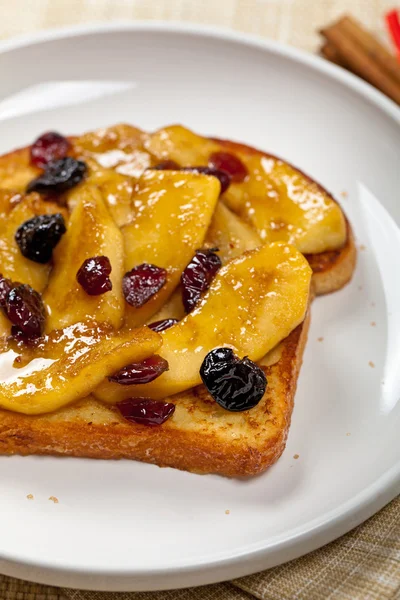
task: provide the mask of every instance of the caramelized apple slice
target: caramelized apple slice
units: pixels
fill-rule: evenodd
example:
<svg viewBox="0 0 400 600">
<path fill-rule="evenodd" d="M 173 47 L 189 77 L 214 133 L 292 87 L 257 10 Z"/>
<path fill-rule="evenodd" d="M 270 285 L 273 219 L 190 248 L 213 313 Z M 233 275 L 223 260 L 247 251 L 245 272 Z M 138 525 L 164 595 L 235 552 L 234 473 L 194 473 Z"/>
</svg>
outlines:
<svg viewBox="0 0 400 600">
<path fill-rule="evenodd" d="M 305 257 L 293 247 L 279 242 L 268 246 L 262 246 L 233 260 L 220 270 L 198 307 L 179 323 L 161 333 L 163 344 L 161 355 L 169 362 L 169 370 L 150 384 L 124 387 L 107 381 L 103 382 L 94 393 L 98 399 L 112 403 L 133 395 L 138 397 L 163 398 L 201 384 L 199 369 L 206 354 L 215 347 L 231 346 L 239 357 L 249 356 L 253 361 L 259 360 L 291 332 L 304 318 L 308 305 L 311 271 Z"/>
<path fill-rule="evenodd" d="M 146 171 L 139 181 L 133 201 L 136 212 L 132 222 L 122 229 L 125 251 L 125 267 L 127 271 L 143 263 L 153 264 L 167 270 L 167 280 L 164 286 L 147 302 L 140 309 L 127 305 L 126 321 L 131 327 L 147 322 L 164 304 L 178 284 L 182 272 L 192 257 L 196 249 L 202 246 L 219 194 L 220 184 L 216 178 L 196 173 L 187 173 L 172 171 L 154 171 Z"/>
<path fill-rule="evenodd" d="M 218 254 L 224 263 L 225 262 L 240 255 L 245 251 L 254 249 L 262 244 L 261 240 L 256 231 L 231 211 L 221 202 L 219 202 L 214 213 L 205 241 L 208 247 L 217 247 L 219 250 Z"/>
<path fill-rule="evenodd" d="M 199 136 L 183 126 L 177 125 L 173 125 L 160 129 L 152 134 L 145 143 L 145 148 L 159 160 L 169 159 L 174 161 L 181 166 L 194 166 L 207 165 L 210 154 L 220 149 L 219 145 L 215 142 L 204 137 Z"/>
<path fill-rule="evenodd" d="M 91 321 L 74 325 L 65 329 L 53 332 L 33 349 L 20 348 L 13 343 L 2 342 L 0 358 L 0 408 L 27 414 L 39 414 L 54 411 L 61 407 L 86 396 L 106 377 L 114 373 L 129 363 L 141 361 L 153 355 L 158 349 L 162 342 L 160 335 L 147 328 L 120 331 L 115 333 L 109 325 L 99 325 Z"/>
<path fill-rule="evenodd" d="M 21 252 L 15 240 L 15 234 L 19 226 L 26 221 L 36 216 L 43 214 L 62 213 L 66 221 L 67 219 L 67 211 L 54 202 L 45 201 L 37 194 L 30 194 L 26 196 L 9 211 L 6 218 L 0 220 L 0 272 L 3 276 L 15 281 L 28 284 L 40 293 L 47 284 L 48 276 L 50 268 L 49 264 L 40 264 L 24 257 Z"/>
<path fill-rule="evenodd" d="M 40 174 L 41 170 L 30 164 L 30 147 L 27 148 L 19 149 L 4 155 L 0 157 L 0 188 L 5 189 L 11 189 L 20 192 L 24 192 L 28 183 Z"/>
<path fill-rule="evenodd" d="M 100 169 L 92 171 L 86 183 L 92 184 L 98 187 L 107 205 L 108 209 L 116 224 L 119 228 L 128 223 L 132 220 L 133 215 L 132 200 L 132 196 L 136 180 L 131 177 L 118 173 L 112 169 Z M 71 206 L 71 200 L 67 203 Z"/>
<path fill-rule="evenodd" d="M 224 200 L 227 205 L 250 223 L 256 230 L 264 242 L 284 241 L 295 245 L 303 253 L 317 253 L 341 247 L 346 240 L 346 226 L 344 216 L 339 206 L 329 194 L 313 181 L 288 164 L 273 157 L 268 158 L 259 154 L 249 155 L 238 151 L 238 155 L 246 165 L 251 175 L 242 184 L 232 184 L 224 196 Z"/>
<path fill-rule="evenodd" d="M 48 307 L 47 331 L 63 328 L 86 319 L 90 315 L 95 321 L 111 323 L 116 329 L 122 324 L 124 302 L 122 291 L 123 261 L 123 242 L 121 233 L 115 224 L 97 188 L 85 184 L 75 191 L 77 203 L 71 215 L 68 228 L 53 254 L 54 266 L 49 283 L 43 298 Z M 112 268 L 110 278 L 113 286 L 111 291 L 97 296 L 89 296 L 76 280 L 77 272 L 85 260 L 97 256 L 105 256 L 110 260 Z"/>
</svg>

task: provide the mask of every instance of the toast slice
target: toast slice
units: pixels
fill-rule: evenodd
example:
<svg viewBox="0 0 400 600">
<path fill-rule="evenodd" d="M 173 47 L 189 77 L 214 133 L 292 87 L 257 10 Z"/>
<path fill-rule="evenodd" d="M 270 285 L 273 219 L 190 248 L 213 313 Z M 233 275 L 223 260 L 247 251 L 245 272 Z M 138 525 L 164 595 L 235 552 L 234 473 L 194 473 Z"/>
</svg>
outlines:
<svg viewBox="0 0 400 600">
<path fill-rule="evenodd" d="M 29 416 L 0 410 L 0 455 L 49 455 L 83 457 L 103 459 L 133 459 L 155 464 L 161 467 L 172 467 L 201 474 L 212 473 L 233 477 L 241 477 L 259 474 L 276 461 L 283 452 L 290 425 L 298 376 L 307 337 L 310 315 L 309 310 L 306 319 L 290 335 L 266 356 L 261 365 L 269 381 L 266 392 L 260 403 L 252 410 L 239 413 L 229 412 L 219 407 L 202 386 L 187 391 L 170 398 L 177 407 L 173 418 L 159 427 L 149 427 L 126 422 L 116 410 L 101 403 L 90 397 L 51 414 L 36 416 Z"/>
<path fill-rule="evenodd" d="M 233 477 L 243 477 L 260 473 L 275 462 L 283 452 L 290 424 L 297 382 L 307 337 L 310 315 L 309 310 L 305 320 L 260 362 L 268 380 L 267 390 L 260 403 L 252 410 L 239 413 L 228 412 L 216 404 L 202 385 L 169 398 L 176 406 L 174 417 L 159 427 L 148 427 L 126 422 L 117 410 L 101 403 L 91 396 L 50 414 L 31 416 L 0 410 L 0 454 L 72 456 L 105 459 L 131 459 L 201 473 L 213 473 Z M 148 166 L 145 148 L 147 134 L 127 125 L 121 125 L 76 138 L 70 138 L 73 155 L 92 161 L 94 155 L 104 154 L 110 160 L 127 155 L 120 163 L 117 185 L 125 185 L 124 198 L 129 197 L 129 185 L 121 178 L 128 174 L 134 182 L 136 170 Z M 340 249 L 306 256 L 313 270 L 313 290 L 317 293 L 327 293 L 340 288 L 351 278 L 355 262 L 355 246 L 350 226 L 347 222 L 346 244 Z M 27 183 L 39 174 L 39 170 L 29 164 L 29 148 L 24 148 L 0 157 L 0 188 L 10 188 L 17 193 L 23 191 Z M 240 148 L 242 152 L 257 153 L 256 149 L 226 141 L 218 141 L 224 148 L 234 150 Z M 124 220 L 125 209 L 123 203 L 113 216 L 119 226 Z M 94 183 L 102 185 L 101 177 Z"/>
</svg>

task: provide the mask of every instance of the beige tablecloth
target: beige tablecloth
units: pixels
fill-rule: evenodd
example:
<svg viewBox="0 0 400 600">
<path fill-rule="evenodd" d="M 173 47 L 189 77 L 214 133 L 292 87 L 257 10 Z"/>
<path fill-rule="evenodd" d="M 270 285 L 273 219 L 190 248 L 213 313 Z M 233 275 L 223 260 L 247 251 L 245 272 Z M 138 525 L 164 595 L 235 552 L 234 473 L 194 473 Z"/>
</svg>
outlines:
<svg viewBox="0 0 400 600">
<path fill-rule="evenodd" d="M 283 566 L 229 583 L 171 592 L 127 594 L 113 594 L 64 590 L 27 583 L 0 575 L 0 600 L 116 600 L 250 600 L 255 597 L 264 600 L 371 600 L 400 599 L 400 499 L 396 499 L 372 519 L 352 532 L 320 550 Z M 319 39 L 317 30 L 345 12 L 350 12 L 384 40 L 385 36 L 382 14 L 396 3 L 392 0 L 0 0 L 0 37 L 5 38 L 46 28 L 83 23 L 124 19 L 157 19 L 187 21 L 224 26 L 272 38 L 313 52 L 317 50 Z"/>
</svg>

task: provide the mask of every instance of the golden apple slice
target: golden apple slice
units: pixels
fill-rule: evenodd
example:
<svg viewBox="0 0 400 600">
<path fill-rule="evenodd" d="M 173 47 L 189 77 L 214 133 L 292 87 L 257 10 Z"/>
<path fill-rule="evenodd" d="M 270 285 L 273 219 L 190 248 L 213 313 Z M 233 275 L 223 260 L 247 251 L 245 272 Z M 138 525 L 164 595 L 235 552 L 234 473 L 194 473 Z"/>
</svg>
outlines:
<svg viewBox="0 0 400 600">
<path fill-rule="evenodd" d="M 312 272 L 305 258 L 293 247 L 279 242 L 268 246 L 262 246 L 233 260 L 220 270 L 198 307 L 179 323 L 161 333 L 163 339 L 162 356 L 169 362 L 169 371 L 164 373 L 157 379 L 147 385 L 122 386 L 105 380 L 94 392 L 97 398 L 106 402 L 113 403 L 129 396 L 159 398 L 166 397 L 201 384 L 199 370 L 205 356 L 214 347 L 231 346 L 239 357 L 248 356 L 256 362 L 290 333 L 304 319 L 308 305 L 311 276 Z"/>
<path fill-rule="evenodd" d="M 219 250 L 218 254 L 224 263 L 231 259 L 241 255 L 243 252 L 254 249 L 262 244 L 260 238 L 255 230 L 249 225 L 240 219 L 236 214 L 231 211 L 220 201 L 216 208 L 205 240 L 208 247 L 217 247 Z"/>
<path fill-rule="evenodd" d="M 24 257 L 21 252 L 15 240 L 15 234 L 19 226 L 26 221 L 36 216 L 43 214 L 61 213 L 67 222 L 67 211 L 54 202 L 45 201 L 37 194 L 30 194 L 26 196 L 10 210 L 5 218 L 0 220 L 0 272 L 3 276 L 22 283 L 28 284 L 40 293 L 46 287 L 50 268 L 50 264 L 40 264 Z"/>
<path fill-rule="evenodd" d="M 183 304 L 181 287 L 179 285 L 175 290 L 171 296 L 158 312 L 149 319 L 148 324 L 170 318 L 181 320 L 186 314 Z"/>
<path fill-rule="evenodd" d="M 207 165 L 210 154 L 220 149 L 219 145 L 215 142 L 199 135 L 180 125 L 173 125 L 160 129 L 152 134 L 145 143 L 145 148 L 159 160 L 170 159 L 175 161 L 181 166 L 194 166 Z"/>
<path fill-rule="evenodd" d="M 48 285 L 43 297 L 44 301 L 48 308 L 47 331 L 63 328 L 86 319 L 90 315 L 95 321 L 111 323 L 116 329 L 122 324 L 124 301 L 122 290 L 123 262 L 123 242 L 121 233 L 109 213 L 99 190 L 95 187 L 85 184 L 75 191 L 77 202 L 70 218 L 68 229 L 53 253 L 54 265 Z M 88 295 L 76 280 L 77 272 L 85 260 L 97 256 L 105 256 L 109 258 L 112 268 L 110 278 L 113 286 L 111 291 L 97 296 Z"/>
<path fill-rule="evenodd" d="M 114 332 L 109 325 L 95 323 L 91 321 L 74 325 L 63 330 L 53 332 L 31 351 L 22 349 L 11 342 L 9 346 L 5 341 L 0 348 L 0 408 L 27 414 L 39 414 L 54 411 L 61 407 L 86 396 L 106 377 L 113 374 L 127 364 L 141 361 L 153 355 L 162 344 L 161 336 L 147 328 Z"/>
<path fill-rule="evenodd" d="M 30 147 L 19 149 L 4 155 L 0 156 L 0 188 L 14 190 L 18 192 L 25 192 L 27 184 L 41 173 L 41 170 L 30 164 Z"/>
<path fill-rule="evenodd" d="M 99 169 L 91 173 L 87 180 L 87 184 L 92 184 L 98 187 L 107 205 L 107 207 L 117 226 L 120 227 L 129 223 L 133 217 L 133 212 L 132 197 L 134 188 L 136 181 L 134 178 L 118 173 L 112 169 Z M 71 202 L 69 199 L 69 206 L 71 206 Z"/>
<path fill-rule="evenodd" d="M 128 305 L 125 315 L 128 326 L 135 326 L 145 323 L 162 307 L 178 284 L 182 272 L 192 257 L 196 249 L 202 246 L 220 191 L 220 184 L 216 178 L 196 173 L 151 170 L 146 172 L 139 181 L 133 201 L 135 213 L 132 223 L 122 228 L 125 251 L 125 267 L 127 271 L 143 263 L 150 263 L 167 270 L 167 283 L 145 304 L 138 309 Z"/>
<path fill-rule="evenodd" d="M 341 247 L 346 240 L 346 225 L 343 213 L 339 206 L 330 195 L 317 184 L 292 166 L 274 157 L 266 157 L 261 154 L 247 155 L 246 153 L 236 152 L 246 165 L 250 175 L 242 184 L 232 184 L 224 196 L 224 202 L 254 227 L 264 242 L 284 241 L 293 244 L 303 253 L 317 253 Z"/>
</svg>

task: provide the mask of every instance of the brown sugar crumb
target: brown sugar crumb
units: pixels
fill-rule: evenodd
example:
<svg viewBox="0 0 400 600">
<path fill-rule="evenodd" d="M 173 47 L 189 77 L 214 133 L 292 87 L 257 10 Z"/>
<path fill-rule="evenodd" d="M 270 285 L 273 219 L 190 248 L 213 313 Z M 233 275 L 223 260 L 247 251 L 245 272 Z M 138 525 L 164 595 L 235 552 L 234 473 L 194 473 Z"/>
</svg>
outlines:
<svg viewBox="0 0 400 600">
<path fill-rule="evenodd" d="M 347 431 L 346 436 L 350 436 L 351 434 L 352 433 L 348 432 Z"/>
<path fill-rule="evenodd" d="M 35 497 L 31 494 L 29 494 L 25 497 L 29 500 L 33 500 L 34 498 Z"/>
<path fill-rule="evenodd" d="M 373 321 L 369 324 L 373 327 L 377 326 L 376 325 L 376 322 L 374 321 Z"/>
<path fill-rule="evenodd" d="M 372 361 L 368 361 L 370 362 L 368 363 L 371 368 L 374 368 L 375 366 L 375 365 Z"/>
<path fill-rule="evenodd" d="M 299 454 L 296 454 L 292 457 L 297 460 L 299 458 Z"/>
<path fill-rule="evenodd" d="M 362 243 L 359 247 L 359 248 L 361 251 L 365 251 L 366 250 L 366 246 L 363 244 Z"/>
<path fill-rule="evenodd" d="M 319 342 L 323 342 L 324 341 L 324 337 L 318 337 L 317 340 Z"/>
<path fill-rule="evenodd" d="M 347 198 L 348 196 L 348 192 L 346 191 L 342 191 L 340 195 L 341 195 L 342 198 Z"/>
<path fill-rule="evenodd" d="M 230 510 L 226 509 L 228 510 L 225 510 L 225 514 L 229 515 L 230 514 Z"/>
<path fill-rule="evenodd" d="M 50 496 L 49 499 L 51 501 L 55 504 L 58 504 L 59 502 L 58 498 L 57 498 L 54 496 Z"/>
</svg>

